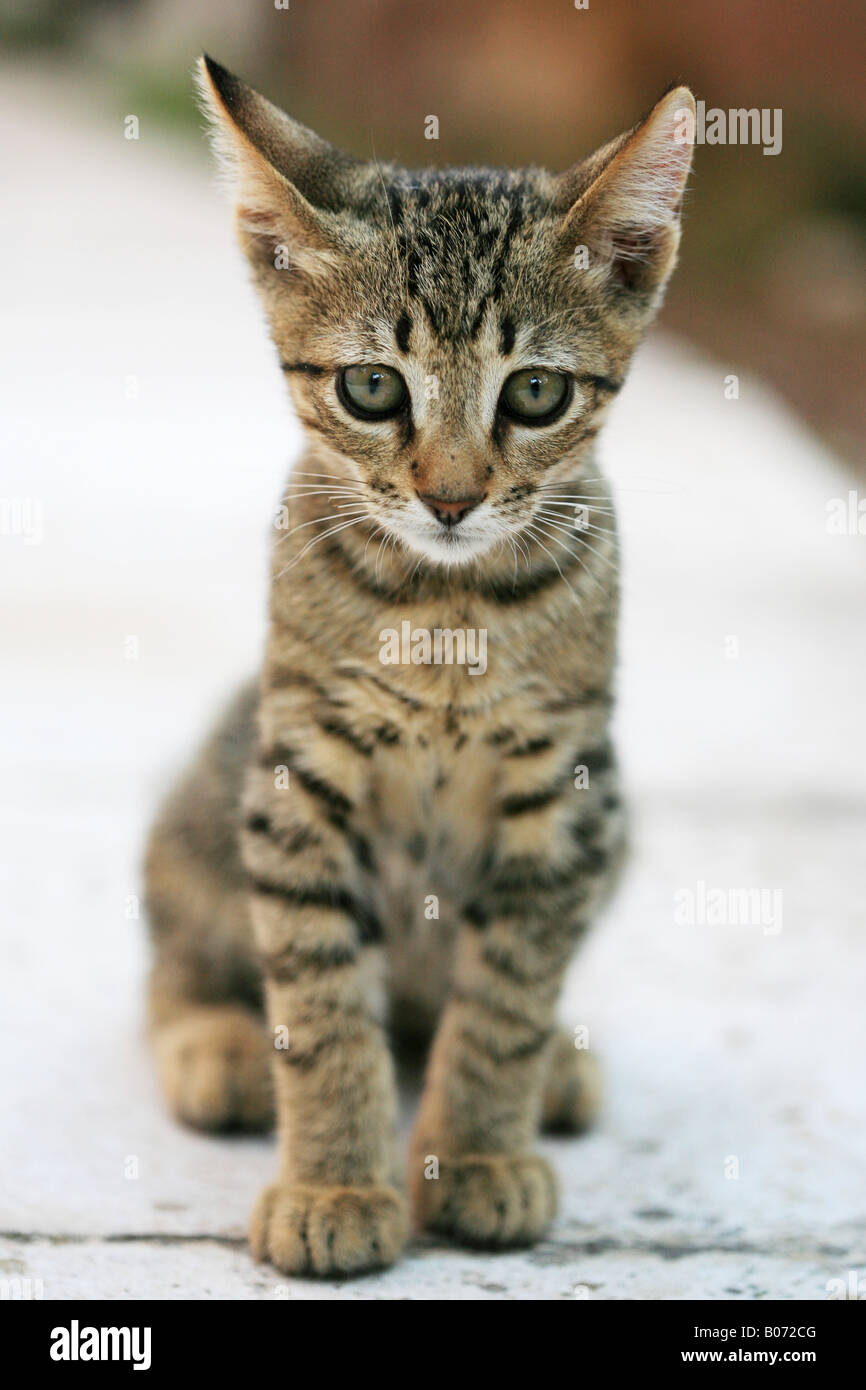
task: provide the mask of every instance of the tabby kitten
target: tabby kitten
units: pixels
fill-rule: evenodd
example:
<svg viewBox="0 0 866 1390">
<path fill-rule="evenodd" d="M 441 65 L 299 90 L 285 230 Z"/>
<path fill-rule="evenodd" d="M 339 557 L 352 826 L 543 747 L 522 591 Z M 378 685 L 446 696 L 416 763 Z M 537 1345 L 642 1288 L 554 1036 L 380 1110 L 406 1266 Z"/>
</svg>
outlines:
<svg viewBox="0 0 866 1390">
<path fill-rule="evenodd" d="M 598 1093 L 591 1057 L 553 1023 L 564 970 L 614 872 L 623 833 L 610 728 L 617 614 L 617 547 L 610 493 L 595 464 L 594 441 L 676 261 L 681 200 L 692 153 L 686 129 L 693 97 L 682 87 L 665 94 L 645 121 L 566 173 L 472 169 L 412 172 L 343 155 L 205 57 L 201 87 L 235 191 L 238 230 L 309 446 L 282 499 L 273 551 L 269 633 L 260 681 L 242 692 L 159 817 L 147 853 L 147 895 L 155 948 L 150 1014 L 162 1083 L 175 1114 L 202 1129 L 279 1125 L 280 1172 L 252 1216 L 252 1250 L 286 1273 L 335 1275 L 387 1264 L 399 1255 L 413 1221 L 465 1243 L 500 1248 L 540 1238 L 557 1208 L 554 1172 L 531 1148 L 538 1125 L 576 1131 L 591 1120 Z M 396 1169 L 393 1043 L 433 1039 L 409 1156 L 407 1201 Z"/>
</svg>

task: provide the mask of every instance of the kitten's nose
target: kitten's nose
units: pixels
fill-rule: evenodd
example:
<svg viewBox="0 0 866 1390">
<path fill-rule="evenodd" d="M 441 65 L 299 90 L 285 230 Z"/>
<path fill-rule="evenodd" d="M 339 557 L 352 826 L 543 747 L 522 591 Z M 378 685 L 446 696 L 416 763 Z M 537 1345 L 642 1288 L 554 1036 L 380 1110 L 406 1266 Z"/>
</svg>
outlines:
<svg viewBox="0 0 866 1390">
<path fill-rule="evenodd" d="M 483 495 L 479 495 L 453 500 L 418 493 L 419 498 L 433 513 L 441 524 L 447 527 L 454 527 L 472 510 L 483 500 Z"/>
</svg>

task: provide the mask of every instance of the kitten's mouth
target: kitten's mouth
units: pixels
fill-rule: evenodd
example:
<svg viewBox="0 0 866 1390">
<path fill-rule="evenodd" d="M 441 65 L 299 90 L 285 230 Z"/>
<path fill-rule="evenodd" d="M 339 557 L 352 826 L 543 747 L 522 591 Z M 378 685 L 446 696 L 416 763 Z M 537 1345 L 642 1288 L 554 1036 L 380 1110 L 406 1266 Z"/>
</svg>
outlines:
<svg viewBox="0 0 866 1390">
<path fill-rule="evenodd" d="M 463 523 L 458 526 L 439 525 L 435 527 L 407 527 L 398 531 L 400 538 L 409 549 L 427 559 L 447 565 L 467 563 L 480 557 L 493 547 L 497 538 L 491 531 Z"/>
<path fill-rule="evenodd" d="M 437 519 L 430 508 L 417 499 L 412 499 L 402 506 L 382 513 L 378 519 L 409 553 L 445 567 L 464 565 L 477 560 L 501 542 L 503 532 L 500 520 L 488 504 L 464 509 L 468 514 L 456 518 L 444 509 L 442 519 Z"/>
</svg>

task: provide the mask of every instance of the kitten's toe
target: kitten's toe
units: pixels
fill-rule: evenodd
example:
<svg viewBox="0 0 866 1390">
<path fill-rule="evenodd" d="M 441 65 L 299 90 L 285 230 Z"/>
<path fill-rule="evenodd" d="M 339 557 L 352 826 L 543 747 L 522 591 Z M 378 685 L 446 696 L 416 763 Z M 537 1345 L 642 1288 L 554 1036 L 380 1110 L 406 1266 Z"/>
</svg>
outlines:
<svg viewBox="0 0 866 1390">
<path fill-rule="evenodd" d="M 600 1108 L 602 1091 L 600 1067 L 594 1055 L 586 1049 L 576 1049 L 571 1035 L 562 1031 L 554 1038 L 548 1060 L 548 1069 L 542 1104 L 541 1126 L 544 1131 L 568 1134 L 582 1132 L 593 1124 Z"/>
<path fill-rule="evenodd" d="M 161 1028 L 155 1036 L 155 1049 L 160 1078 L 171 1109 L 179 1119 L 194 1127 L 211 1131 L 235 1129 L 264 1130 L 273 1124 L 273 1099 L 267 1040 L 260 1021 L 239 1007 L 197 1007 Z"/>
<path fill-rule="evenodd" d="M 545 1159 L 536 1155 L 470 1155 L 455 1159 L 441 1159 L 437 1176 L 425 1177 L 413 1184 L 416 1213 L 420 1226 L 449 1236 L 457 1242 L 471 1246 L 498 1248 L 531 1244 L 543 1234 L 555 1214 L 557 1203 L 557 1185 L 553 1170 Z"/>
<path fill-rule="evenodd" d="M 285 1274 L 327 1276 L 357 1274 L 393 1263 L 401 1253 L 408 1235 L 408 1215 L 405 1200 L 395 1189 L 384 1187 L 363 1188 L 291 1186 L 278 1183 L 266 1189 L 258 1199 L 251 1222 L 250 1241 L 253 1254 L 257 1260 L 267 1260 Z"/>
</svg>

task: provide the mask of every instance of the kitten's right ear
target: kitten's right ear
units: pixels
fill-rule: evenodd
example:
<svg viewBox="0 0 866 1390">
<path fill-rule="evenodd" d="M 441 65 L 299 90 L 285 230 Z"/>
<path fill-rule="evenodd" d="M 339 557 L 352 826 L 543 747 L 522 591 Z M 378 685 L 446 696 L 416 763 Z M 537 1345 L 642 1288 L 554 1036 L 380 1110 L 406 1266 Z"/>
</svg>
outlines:
<svg viewBox="0 0 866 1390">
<path fill-rule="evenodd" d="M 295 121 L 205 54 L 198 62 L 197 83 L 203 108 L 210 121 L 213 144 L 225 180 L 234 198 L 241 244 L 253 262 L 269 261 L 273 265 L 278 248 L 285 246 L 291 266 L 311 274 L 322 273 L 348 250 L 337 213 L 345 206 L 349 174 L 356 162 Z"/>
<path fill-rule="evenodd" d="M 657 103 L 644 121 L 559 178 L 557 203 L 566 214 L 560 231 L 565 247 L 585 243 L 590 253 L 590 273 L 613 290 L 632 291 L 658 299 L 675 264 L 679 241 L 681 206 L 693 152 L 695 103 L 691 91 L 680 85 L 669 90 Z"/>
</svg>

